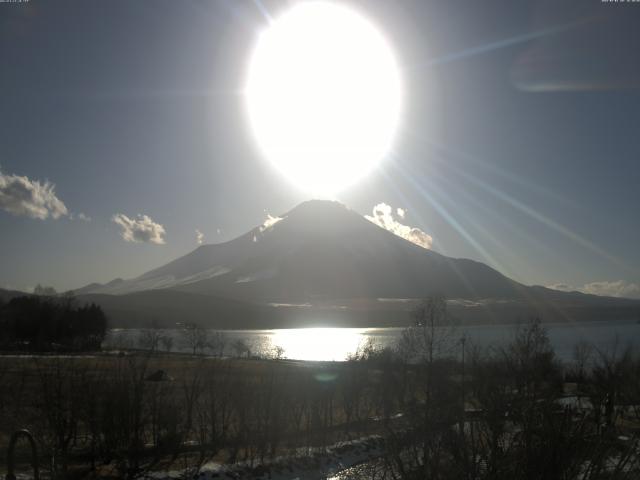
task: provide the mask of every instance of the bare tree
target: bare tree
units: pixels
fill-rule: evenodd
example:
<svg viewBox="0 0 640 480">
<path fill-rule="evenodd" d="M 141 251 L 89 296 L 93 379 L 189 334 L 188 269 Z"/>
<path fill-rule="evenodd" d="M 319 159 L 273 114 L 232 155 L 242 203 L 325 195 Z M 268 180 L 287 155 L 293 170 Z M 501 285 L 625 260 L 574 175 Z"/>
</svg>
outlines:
<svg viewBox="0 0 640 480">
<path fill-rule="evenodd" d="M 226 336 L 223 332 L 217 331 L 210 337 L 210 347 L 214 355 L 220 357 L 224 357 L 226 347 L 228 340 Z"/>
<path fill-rule="evenodd" d="M 78 365 L 74 359 L 56 359 L 34 360 L 38 379 L 38 396 L 37 406 L 40 413 L 40 417 L 44 422 L 42 433 L 52 448 L 53 465 L 55 469 L 59 468 L 62 476 L 66 475 L 68 463 L 68 453 L 72 442 L 77 436 L 84 396 L 83 391 L 87 383 L 86 378 L 87 369 Z"/>
<path fill-rule="evenodd" d="M 38 283 L 34 289 L 34 294 L 38 296 L 55 296 L 57 295 L 57 291 L 52 287 L 48 286 L 44 286 Z"/>
<path fill-rule="evenodd" d="M 454 325 L 447 313 L 446 301 L 444 297 L 439 295 L 426 298 L 417 305 L 413 312 L 414 326 L 405 329 L 402 333 L 398 348 L 401 356 L 408 360 L 412 361 L 432 363 L 437 356 L 449 353 L 454 343 Z"/>
<path fill-rule="evenodd" d="M 619 405 L 620 397 L 623 391 L 623 387 L 627 385 L 632 376 L 633 368 L 632 354 L 629 348 L 619 348 L 617 341 L 613 348 L 608 351 L 598 350 L 591 374 L 591 378 L 587 385 L 588 394 L 591 401 L 598 425 L 604 424 L 606 430 L 611 431 L 616 423 L 618 416 L 622 411 Z M 604 422 L 601 421 L 601 414 L 604 414 Z"/>
<path fill-rule="evenodd" d="M 251 354 L 251 350 L 248 344 L 242 339 L 238 339 L 233 342 L 232 347 L 236 355 L 236 357 L 240 358 L 245 355 L 248 359 Z"/>
<path fill-rule="evenodd" d="M 148 351 L 153 354 L 158 350 L 159 344 L 162 338 L 162 336 L 158 330 L 153 328 L 142 330 L 138 339 L 138 344 L 141 349 Z"/>
<path fill-rule="evenodd" d="M 183 340 L 194 356 L 198 353 L 202 353 L 204 349 L 208 347 L 210 343 L 209 340 L 209 331 L 194 323 L 186 323 L 182 331 Z"/>
<path fill-rule="evenodd" d="M 576 380 L 583 381 L 587 372 L 587 368 L 590 361 L 592 360 L 594 352 L 594 348 L 592 344 L 583 340 L 575 344 L 573 351 L 573 372 L 576 377 Z"/>
<path fill-rule="evenodd" d="M 166 353 L 170 353 L 171 352 L 173 347 L 174 339 L 170 334 L 165 334 L 160 337 L 160 342 L 162 345 Z"/>
<path fill-rule="evenodd" d="M 450 426 L 459 419 L 460 397 L 453 382 L 453 363 L 446 360 L 445 356 L 449 354 L 456 341 L 454 326 L 447 313 L 445 297 L 440 296 L 431 296 L 420 302 L 413 312 L 415 325 L 404 330 L 397 348 L 398 357 L 404 361 L 404 369 L 413 369 L 411 395 L 406 410 L 407 421 L 410 426 L 408 431 L 388 431 L 388 448 L 391 453 L 389 457 L 393 470 L 407 473 L 399 478 L 441 478 L 446 456 L 444 448 L 450 436 Z"/>
</svg>

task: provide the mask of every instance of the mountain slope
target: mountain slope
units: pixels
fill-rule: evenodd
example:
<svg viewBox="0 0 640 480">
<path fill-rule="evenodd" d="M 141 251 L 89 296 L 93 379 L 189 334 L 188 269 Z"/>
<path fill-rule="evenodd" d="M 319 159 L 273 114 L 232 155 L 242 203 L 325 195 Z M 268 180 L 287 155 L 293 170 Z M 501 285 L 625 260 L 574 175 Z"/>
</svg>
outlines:
<svg viewBox="0 0 640 480">
<path fill-rule="evenodd" d="M 389 297 L 416 298 L 439 292 L 451 298 L 520 298 L 523 286 L 481 263 L 465 259 L 453 259 L 415 245 L 375 225 L 339 203 L 324 201 L 308 201 L 285 214 L 281 220 L 269 227 L 261 226 L 230 242 L 214 245 L 204 245 L 176 260 L 133 279 L 86 290 L 82 293 L 122 294 L 154 289 L 173 289 L 192 293 L 230 297 L 256 302 L 304 302 L 310 300 Z"/>
<path fill-rule="evenodd" d="M 361 326 L 406 325 L 411 321 L 410 313 L 417 299 L 436 293 L 448 297 L 450 313 L 464 323 L 504 323 L 535 317 L 554 322 L 567 321 L 640 318 L 640 302 L 636 301 L 556 291 L 537 286 L 529 287 L 512 280 L 484 264 L 466 259 L 454 259 L 417 246 L 377 226 L 339 203 L 324 201 L 309 201 L 298 206 L 278 219 L 253 229 L 244 235 L 226 243 L 202 246 L 184 256 L 131 280 L 117 279 L 104 285 L 92 284 L 77 291 L 83 301 L 94 301 L 103 307 L 114 325 L 138 326 L 156 322 L 169 326 L 178 321 L 193 321 L 221 328 L 273 328 L 316 325 Z"/>
</svg>

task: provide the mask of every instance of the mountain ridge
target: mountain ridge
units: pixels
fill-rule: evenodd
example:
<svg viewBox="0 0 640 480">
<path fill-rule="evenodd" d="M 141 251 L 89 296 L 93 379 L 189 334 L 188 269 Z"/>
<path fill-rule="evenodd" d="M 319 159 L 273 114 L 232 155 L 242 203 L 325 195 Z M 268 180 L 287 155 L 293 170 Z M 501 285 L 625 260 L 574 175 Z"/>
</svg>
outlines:
<svg viewBox="0 0 640 480">
<path fill-rule="evenodd" d="M 475 298 L 490 297 L 511 297 L 523 286 L 482 263 L 468 259 L 454 259 L 416 245 L 374 224 L 338 202 L 312 200 L 301 204 L 281 216 L 279 221 L 269 226 L 257 226 L 238 238 L 221 244 L 203 245 L 183 256 L 133 279 L 92 289 L 81 289 L 83 293 L 123 294 L 152 289 L 172 288 L 195 293 L 224 295 L 242 299 L 259 298 L 263 301 L 301 301 L 310 296 L 347 297 L 378 297 L 382 296 L 421 297 L 427 291 L 432 294 L 441 289 L 444 295 Z M 430 279 L 420 273 L 419 268 L 430 271 Z M 281 284 L 268 286 L 267 281 Z M 383 282 L 382 277 L 393 277 Z M 494 286 L 486 289 L 488 282 Z"/>
<path fill-rule="evenodd" d="M 128 317 L 144 318 L 151 310 L 157 316 L 162 309 L 201 321 L 211 313 L 224 328 L 268 328 L 314 324 L 321 318 L 323 324 L 368 326 L 396 325 L 410 323 L 410 310 L 415 300 L 436 294 L 445 295 L 458 318 L 470 323 L 502 323 L 536 315 L 548 321 L 618 318 L 640 318 L 640 301 L 557 291 L 539 286 L 527 286 L 511 279 L 485 264 L 471 259 L 449 257 L 414 244 L 374 224 L 356 212 L 336 202 L 314 200 L 305 202 L 234 239 L 220 244 L 202 245 L 185 255 L 130 280 L 118 279 L 97 288 L 80 290 L 82 298 L 93 298 L 113 311 L 120 320 Z M 182 313 L 174 308 L 173 300 L 182 306 Z M 168 323 L 172 316 L 163 315 Z"/>
</svg>

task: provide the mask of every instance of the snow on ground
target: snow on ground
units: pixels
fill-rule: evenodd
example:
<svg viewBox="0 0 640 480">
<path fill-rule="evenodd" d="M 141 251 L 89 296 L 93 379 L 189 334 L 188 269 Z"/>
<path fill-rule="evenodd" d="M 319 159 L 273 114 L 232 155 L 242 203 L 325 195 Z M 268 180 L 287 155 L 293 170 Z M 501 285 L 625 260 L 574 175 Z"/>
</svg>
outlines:
<svg viewBox="0 0 640 480">
<path fill-rule="evenodd" d="M 145 477 L 150 480 L 176 480 L 190 477 L 198 480 L 231 479 L 274 480 L 321 480 L 338 475 L 342 471 L 379 457 L 382 453 L 382 440 L 380 436 L 373 435 L 350 441 L 340 442 L 325 448 L 301 448 L 291 455 L 277 457 L 262 464 L 252 466 L 246 462 L 241 462 L 231 465 L 225 465 L 214 462 L 209 462 L 202 466 L 198 472 L 189 473 L 184 470 L 177 470 L 153 472 L 148 473 Z"/>
</svg>

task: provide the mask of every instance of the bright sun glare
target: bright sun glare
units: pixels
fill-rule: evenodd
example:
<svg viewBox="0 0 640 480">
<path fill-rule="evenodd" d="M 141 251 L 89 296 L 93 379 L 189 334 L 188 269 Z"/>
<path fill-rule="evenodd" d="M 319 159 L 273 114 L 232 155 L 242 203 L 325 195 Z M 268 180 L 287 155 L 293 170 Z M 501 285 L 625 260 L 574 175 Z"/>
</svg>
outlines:
<svg viewBox="0 0 640 480">
<path fill-rule="evenodd" d="M 370 171 L 389 150 L 399 119 L 401 99 L 401 83 L 395 59 L 387 42 L 371 23 L 354 11 L 338 4 L 317 1 L 298 4 L 271 23 L 261 35 L 251 59 L 246 87 L 246 96 L 250 122 L 260 148 L 271 162 L 297 186 L 314 194 L 331 195 L 350 185 Z"/>
<path fill-rule="evenodd" d="M 283 329 L 274 331 L 273 340 L 273 345 L 283 348 L 285 357 L 292 359 L 316 361 L 342 361 L 347 360 L 348 356 L 355 353 L 363 340 L 366 329 L 350 328 L 299 328 L 295 329 Z"/>
</svg>

